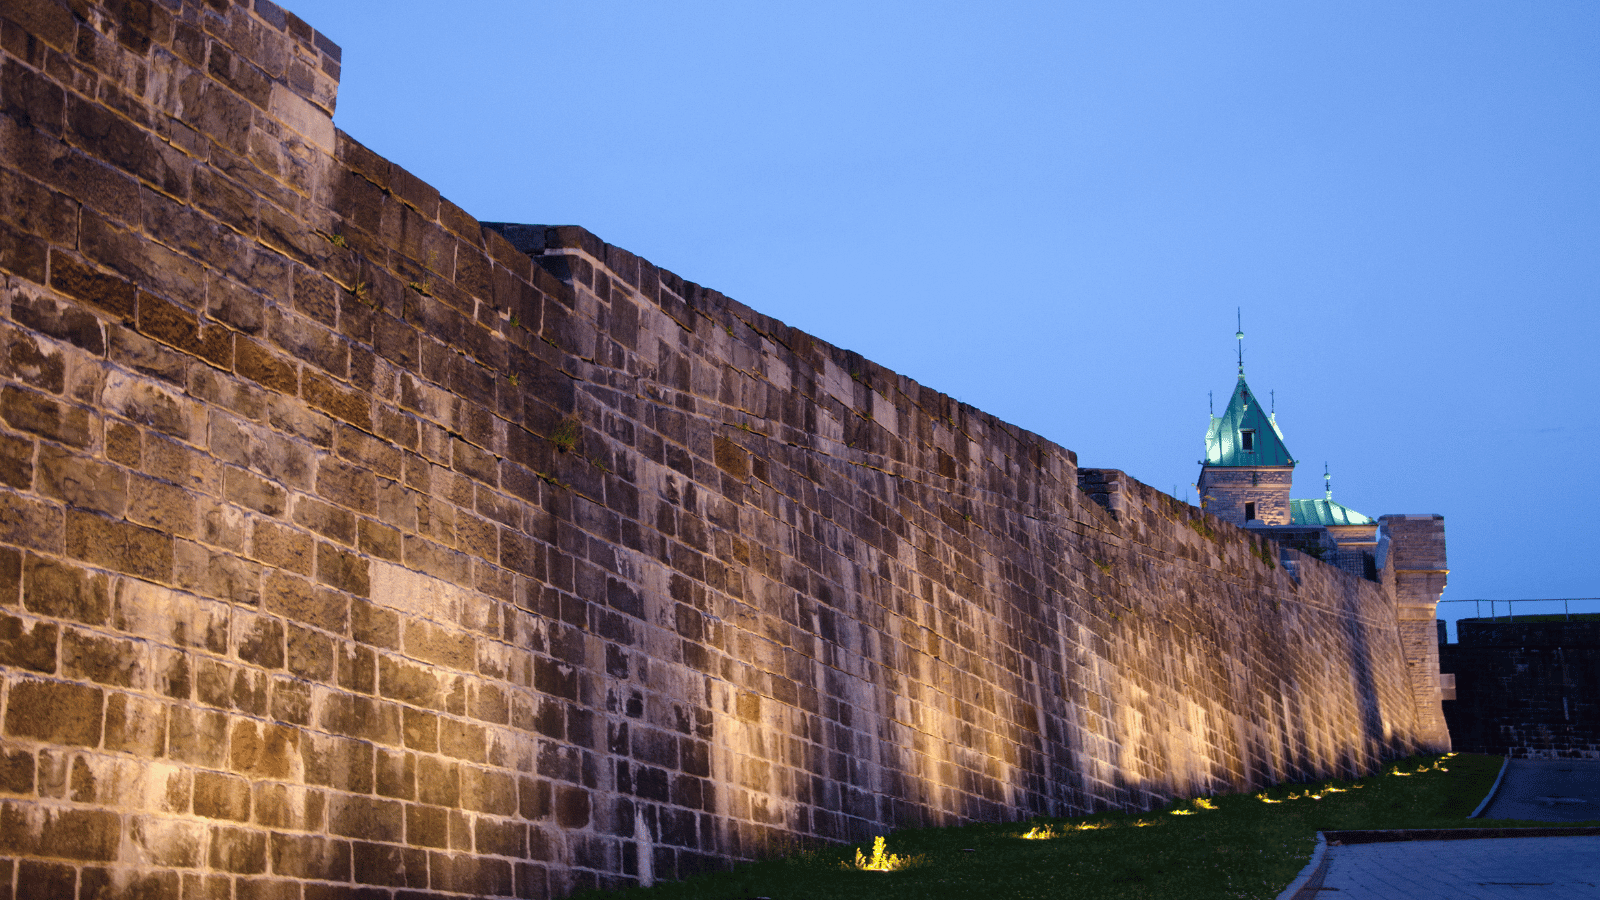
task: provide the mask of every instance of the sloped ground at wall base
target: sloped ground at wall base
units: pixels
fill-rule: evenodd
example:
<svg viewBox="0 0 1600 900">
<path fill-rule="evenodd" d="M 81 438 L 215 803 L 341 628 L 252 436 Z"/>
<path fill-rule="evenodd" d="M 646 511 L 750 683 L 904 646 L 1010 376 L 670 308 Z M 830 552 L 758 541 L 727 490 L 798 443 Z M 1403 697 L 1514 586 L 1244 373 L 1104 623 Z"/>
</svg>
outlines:
<svg viewBox="0 0 1600 900">
<path fill-rule="evenodd" d="M 892 826 L 1151 807 L 1171 797 L 1370 769 L 1420 741 L 1390 592 L 1303 560 L 1296 580 L 1257 539 L 1130 481 L 1113 512 L 1086 498 L 1072 453 L 682 279 L 576 228 L 531 228 L 521 249 L 332 126 L 340 50 L 295 16 L 263 0 L 139 4 L 13 0 L 0 9 L 0 717 L 0 896 L 42 884 L 63 895 L 325 896 L 358 885 L 437 896 L 540 896 L 717 866 L 788 838 L 855 839 Z"/>
<path fill-rule="evenodd" d="M 1494 757 L 1425 756 L 1386 765 L 1381 773 L 1358 781 L 1284 785 L 1259 793 L 1212 797 L 1204 803 L 1180 801 L 1166 809 L 1140 814 L 1102 814 L 1084 818 L 899 831 L 886 835 L 885 852 L 908 864 L 888 872 L 858 869 L 854 854 L 873 855 L 873 842 L 801 852 L 679 882 L 607 895 L 619 900 L 681 900 L 757 896 L 943 900 L 980 896 L 998 898 L 1184 898 L 1188 900 L 1275 900 L 1313 860 L 1319 830 L 1425 828 L 1435 835 L 1472 823 L 1467 816 L 1493 785 L 1502 760 Z M 1339 840 L 1417 834 L 1411 831 L 1343 831 Z M 1487 836 L 1506 834 L 1505 822 L 1474 829 Z M 1439 872 L 1407 872 L 1413 881 L 1426 885 Z"/>
</svg>

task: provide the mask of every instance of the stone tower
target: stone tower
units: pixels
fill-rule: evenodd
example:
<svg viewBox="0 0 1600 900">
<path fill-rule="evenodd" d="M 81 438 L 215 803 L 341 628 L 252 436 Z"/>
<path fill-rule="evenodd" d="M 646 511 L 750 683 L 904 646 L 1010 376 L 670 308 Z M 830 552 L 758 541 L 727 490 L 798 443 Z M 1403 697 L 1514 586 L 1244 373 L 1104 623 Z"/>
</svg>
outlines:
<svg viewBox="0 0 1600 900">
<path fill-rule="evenodd" d="M 1274 417 L 1267 412 L 1246 382 L 1241 358 L 1237 383 L 1222 417 L 1211 416 L 1206 439 L 1206 452 L 1197 486 L 1202 508 L 1238 526 L 1262 525 L 1282 526 L 1291 524 L 1290 489 L 1295 461 L 1287 449 Z"/>
</svg>

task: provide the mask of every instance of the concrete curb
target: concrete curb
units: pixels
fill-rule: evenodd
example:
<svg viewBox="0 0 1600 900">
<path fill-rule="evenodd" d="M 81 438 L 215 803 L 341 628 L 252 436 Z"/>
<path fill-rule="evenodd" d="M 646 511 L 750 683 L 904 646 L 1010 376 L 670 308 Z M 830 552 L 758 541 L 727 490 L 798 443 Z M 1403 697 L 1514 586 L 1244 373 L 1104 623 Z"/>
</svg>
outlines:
<svg viewBox="0 0 1600 900">
<path fill-rule="evenodd" d="M 1318 831 L 1316 838 L 1316 847 L 1309 861 L 1296 878 L 1278 896 L 1275 900 L 1310 900 L 1316 896 L 1326 872 L 1328 860 L 1328 844 L 1322 831 Z"/>
<path fill-rule="evenodd" d="M 1318 835 L 1325 837 L 1330 846 L 1416 841 L 1437 841 L 1520 838 L 1600 836 L 1600 826 L 1542 827 L 1498 828 L 1422 829 L 1329 831 Z"/>
<path fill-rule="evenodd" d="M 1510 762 L 1510 757 L 1508 753 L 1505 759 L 1495 781 L 1490 790 L 1483 800 L 1467 818 L 1477 818 L 1491 802 L 1504 778 Z"/>
</svg>

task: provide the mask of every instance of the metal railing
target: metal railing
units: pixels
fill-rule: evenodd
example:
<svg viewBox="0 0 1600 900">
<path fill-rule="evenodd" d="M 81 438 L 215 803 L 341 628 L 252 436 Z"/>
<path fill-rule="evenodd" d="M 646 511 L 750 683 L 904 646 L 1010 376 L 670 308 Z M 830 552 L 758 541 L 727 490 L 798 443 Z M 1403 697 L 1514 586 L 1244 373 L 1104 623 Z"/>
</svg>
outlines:
<svg viewBox="0 0 1600 900">
<path fill-rule="evenodd" d="M 1526 622 L 1528 616 L 1559 616 L 1565 621 L 1570 621 L 1573 615 L 1600 613 L 1600 597 L 1581 597 L 1577 598 L 1534 598 L 1499 600 L 1487 599 L 1443 599 L 1439 601 L 1438 616 L 1447 622 L 1447 640 L 1454 642 L 1458 640 L 1457 620 L 1465 618 L 1485 618 L 1483 613 L 1486 606 L 1489 612 L 1488 620 L 1514 622 L 1519 609 L 1528 610 L 1528 604 L 1543 604 L 1543 610 L 1532 612 L 1525 611 L 1520 613 Z M 1473 604 L 1471 612 L 1461 608 L 1458 604 Z M 1447 608 L 1445 604 L 1456 604 L 1454 608 Z"/>
<path fill-rule="evenodd" d="M 1587 597 L 1585 598 L 1536 598 L 1499 600 L 1489 599 L 1442 599 L 1438 603 L 1471 603 L 1475 604 L 1475 618 L 1483 618 L 1483 605 L 1488 603 L 1490 613 L 1488 617 L 1494 621 L 1500 621 L 1499 609 L 1503 606 L 1505 611 L 1505 621 L 1515 621 L 1515 604 L 1562 604 L 1562 614 L 1565 620 L 1571 621 L 1571 604 L 1600 604 L 1600 597 Z M 1530 615 L 1555 615 L 1552 613 L 1533 613 Z M 1580 615 L 1591 610 L 1579 610 Z M 1600 612 L 1600 607 L 1596 607 L 1593 612 Z M 1455 618 L 1465 617 L 1458 614 Z"/>
</svg>

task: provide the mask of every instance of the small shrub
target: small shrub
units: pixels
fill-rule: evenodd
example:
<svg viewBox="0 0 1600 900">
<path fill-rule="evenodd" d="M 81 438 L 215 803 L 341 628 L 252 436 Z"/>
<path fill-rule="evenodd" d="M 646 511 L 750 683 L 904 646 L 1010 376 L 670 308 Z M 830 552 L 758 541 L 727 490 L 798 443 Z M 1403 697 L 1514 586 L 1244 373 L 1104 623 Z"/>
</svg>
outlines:
<svg viewBox="0 0 1600 900">
<path fill-rule="evenodd" d="M 922 856 L 906 857 L 886 853 L 886 837 L 880 836 L 873 840 L 873 853 L 869 859 L 860 849 L 856 850 L 853 868 L 865 871 L 874 871 L 889 872 L 915 865 L 922 861 Z"/>
</svg>

